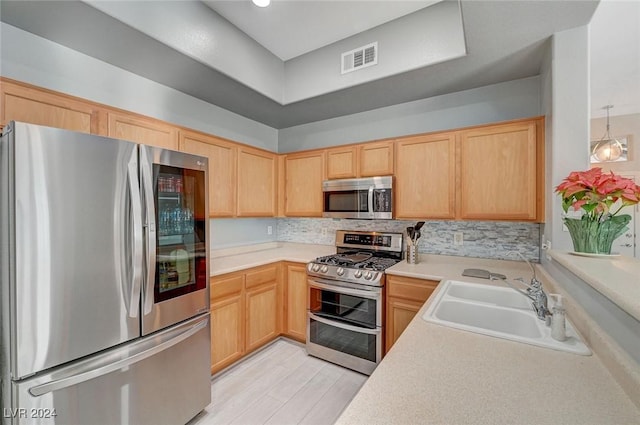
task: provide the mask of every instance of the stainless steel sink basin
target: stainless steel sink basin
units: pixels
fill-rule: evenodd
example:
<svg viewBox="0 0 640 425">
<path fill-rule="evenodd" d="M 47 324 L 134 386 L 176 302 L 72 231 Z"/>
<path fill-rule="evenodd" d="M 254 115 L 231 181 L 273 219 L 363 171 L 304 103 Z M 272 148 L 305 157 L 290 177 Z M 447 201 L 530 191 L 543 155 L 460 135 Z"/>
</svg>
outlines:
<svg viewBox="0 0 640 425">
<path fill-rule="evenodd" d="M 567 319 L 566 328 L 568 337 L 566 341 L 557 341 L 551 337 L 551 330 L 542 320 L 538 319 L 527 298 L 510 288 L 456 281 L 446 281 L 436 294 L 422 317 L 425 321 L 471 332 L 582 355 L 590 355 L 591 351 L 583 342 L 569 321 Z"/>
</svg>

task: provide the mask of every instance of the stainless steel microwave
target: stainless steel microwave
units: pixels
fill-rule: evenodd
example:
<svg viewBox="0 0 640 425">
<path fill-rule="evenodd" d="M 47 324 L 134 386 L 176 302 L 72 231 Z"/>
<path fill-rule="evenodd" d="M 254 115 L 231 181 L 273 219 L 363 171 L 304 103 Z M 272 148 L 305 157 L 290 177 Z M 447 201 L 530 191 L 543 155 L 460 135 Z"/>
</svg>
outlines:
<svg viewBox="0 0 640 425">
<path fill-rule="evenodd" d="M 350 179 L 328 180 L 323 182 L 323 217 L 340 218 L 373 219 L 393 219 L 393 176 L 384 177 L 377 177 Z"/>
</svg>

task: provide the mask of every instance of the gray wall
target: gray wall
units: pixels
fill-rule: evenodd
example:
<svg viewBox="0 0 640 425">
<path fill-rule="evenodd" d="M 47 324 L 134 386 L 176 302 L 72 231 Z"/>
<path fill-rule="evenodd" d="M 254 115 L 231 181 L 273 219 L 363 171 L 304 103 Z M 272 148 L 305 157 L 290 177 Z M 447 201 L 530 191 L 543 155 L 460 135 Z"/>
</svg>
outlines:
<svg viewBox="0 0 640 425">
<path fill-rule="evenodd" d="M 283 153 L 407 135 L 444 130 L 520 118 L 542 115 L 540 96 L 540 76 L 512 81 L 415 101 L 293 127 L 281 129 L 279 133 L 279 152 Z"/>
<path fill-rule="evenodd" d="M 408 15 L 292 59 L 285 63 L 284 86 L 284 105 L 295 102 L 414 69 L 464 56 L 466 52 L 461 10 L 458 2 L 448 1 L 435 4 Z M 341 74 L 341 53 L 378 41 L 378 64 L 351 73 Z M 406 54 L 406 52 L 420 52 L 420 54 Z"/>
<path fill-rule="evenodd" d="M 0 22 L 0 74 L 6 77 L 97 102 L 135 112 L 201 131 L 273 151 L 278 150 L 278 131 L 275 129 L 182 93 L 58 44 L 6 24 Z"/>
<path fill-rule="evenodd" d="M 284 68 L 284 63 L 277 57 L 250 37 L 201 2 L 195 1 L 158 1 L 150 5 L 146 2 L 124 1 L 89 1 L 91 5 L 117 19 L 136 28 L 169 46 L 214 68 L 227 75 L 231 76 L 256 91 L 281 103 Z M 185 31 L 185 27 L 180 23 L 190 23 L 189 31 Z M 151 13 L 154 19 L 148 19 Z"/>
<path fill-rule="evenodd" d="M 273 218 L 245 218 L 233 219 L 210 219 L 210 231 L 212 236 L 210 245 L 211 249 L 217 249 L 270 242 L 275 242 L 277 239 L 277 219 Z M 272 226 L 272 234 L 268 235 L 268 227 Z"/>
</svg>

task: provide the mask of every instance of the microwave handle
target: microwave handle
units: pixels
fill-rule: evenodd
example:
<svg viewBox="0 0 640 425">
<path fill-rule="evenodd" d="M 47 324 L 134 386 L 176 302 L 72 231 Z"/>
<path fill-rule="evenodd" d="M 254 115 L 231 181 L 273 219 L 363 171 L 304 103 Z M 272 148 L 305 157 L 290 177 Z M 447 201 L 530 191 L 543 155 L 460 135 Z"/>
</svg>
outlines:
<svg viewBox="0 0 640 425">
<path fill-rule="evenodd" d="M 374 212 L 374 207 L 373 209 L 374 203 L 374 186 L 372 185 L 373 186 L 369 186 L 368 193 L 368 212 L 369 214 L 373 214 Z"/>
</svg>

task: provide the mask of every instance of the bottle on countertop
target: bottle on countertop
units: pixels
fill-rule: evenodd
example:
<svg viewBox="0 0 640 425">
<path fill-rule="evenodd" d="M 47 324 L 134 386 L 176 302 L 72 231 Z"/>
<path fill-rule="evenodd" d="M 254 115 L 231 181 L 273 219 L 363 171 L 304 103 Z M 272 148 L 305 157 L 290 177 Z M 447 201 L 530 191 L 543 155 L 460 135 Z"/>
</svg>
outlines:
<svg viewBox="0 0 640 425">
<path fill-rule="evenodd" d="M 551 337 L 556 340 L 560 341 L 564 341 L 567 339 L 566 332 L 566 311 L 562 303 L 562 296 L 558 294 L 549 294 L 550 298 L 554 299 L 554 305 L 551 310 L 552 314 L 551 321 Z"/>
</svg>

